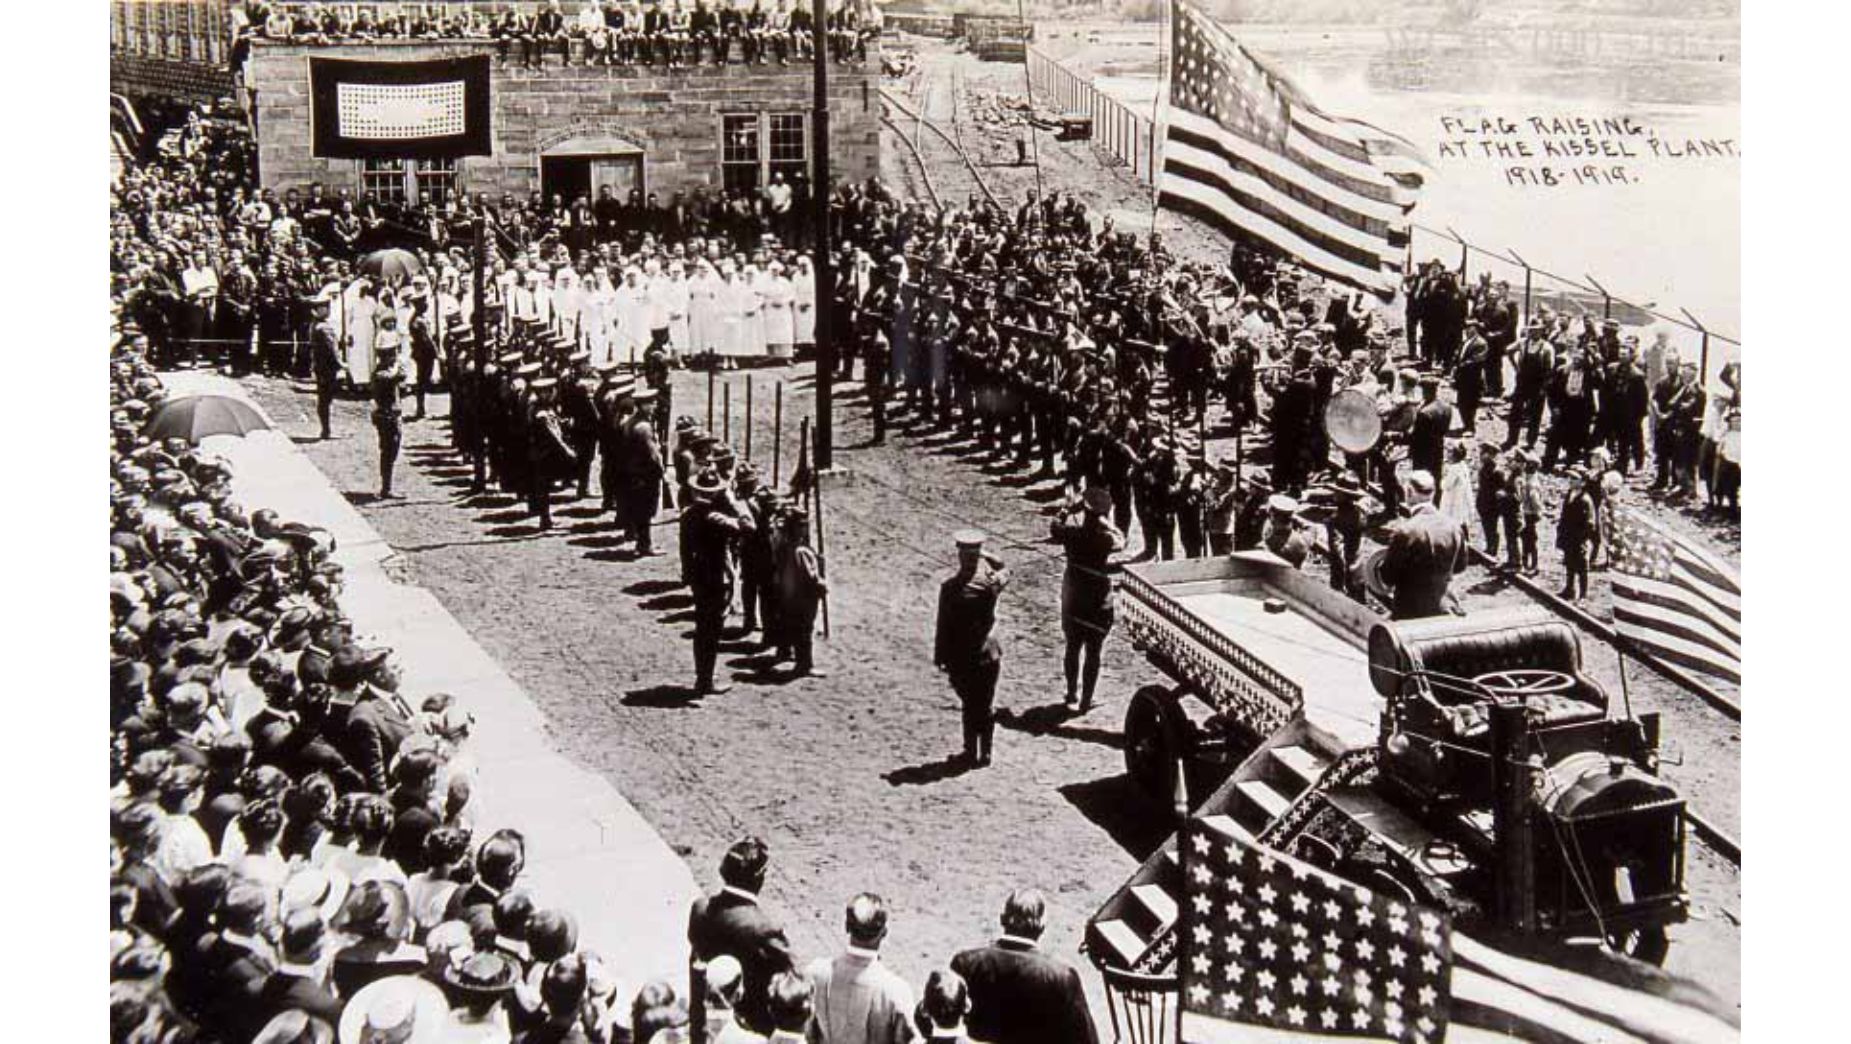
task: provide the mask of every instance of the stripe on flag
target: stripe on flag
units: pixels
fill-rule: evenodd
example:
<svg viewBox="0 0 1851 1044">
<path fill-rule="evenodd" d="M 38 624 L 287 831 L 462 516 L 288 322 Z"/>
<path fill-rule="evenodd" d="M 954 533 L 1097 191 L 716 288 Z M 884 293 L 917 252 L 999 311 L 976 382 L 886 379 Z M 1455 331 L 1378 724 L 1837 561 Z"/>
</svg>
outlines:
<svg viewBox="0 0 1851 1044">
<path fill-rule="evenodd" d="M 1715 675 L 1739 685 L 1741 665 L 1741 587 L 1733 569 L 1712 554 L 1630 510 L 1620 509 L 1615 514 L 1612 583 L 1615 630 L 1647 651 L 1683 666 Z"/>
<path fill-rule="evenodd" d="M 1496 934 L 1473 939 L 1455 930 L 1446 914 L 1375 893 L 1226 829 L 1209 818 L 1194 818 L 1177 839 L 1184 867 L 1177 956 L 1181 1040 L 1190 1044 L 1333 1044 L 1365 1038 L 1420 1044 L 1521 1040 L 1553 1044 L 1732 1044 L 1741 1037 L 1722 1004 L 1711 992 L 1653 967 L 1595 948 L 1571 947 L 1532 936 Z"/>
<path fill-rule="evenodd" d="M 1183 0 L 1177 0 L 1173 11 L 1174 42 L 1164 159 L 1158 184 L 1160 204 L 1196 217 L 1231 235 L 1256 238 L 1326 276 L 1389 295 L 1398 283 L 1409 218 L 1421 181 L 1419 155 L 1411 144 L 1367 124 L 1323 113 L 1286 77 L 1276 72 L 1224 29 Z"/>
</svg>

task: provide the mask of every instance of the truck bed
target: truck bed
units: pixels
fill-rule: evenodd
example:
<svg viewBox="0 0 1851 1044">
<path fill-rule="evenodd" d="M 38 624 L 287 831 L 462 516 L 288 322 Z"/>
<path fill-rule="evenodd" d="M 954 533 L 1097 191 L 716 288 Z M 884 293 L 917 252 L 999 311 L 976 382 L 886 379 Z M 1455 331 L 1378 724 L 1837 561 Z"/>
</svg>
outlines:
<svg viewBox="0 0 1851 1044">
<path fill-rule="evenodd" d="M 1338 750 L 1372 745 L 1377 733 L 1381 701 L 1368 680 L 1366 645 L 1369 630 L 1380 617 L 1331 589 L 1322 577 L 1294 570 L 1262 551 L 1218 558 L 1127 566 L 1126 595 L 1147 613 L 1148 626 L 1163 629 L 1174 642 L 1188 644 L 1271 691 L 1295 689 L 1308 725 L 1333 739 Z M 1283 612 L 1267 612 L 1265 602 L 1276 598 L 1286 606 Z M 1202 629 L 1223 641 L 1202 643 Z M 1240 655 L 1227 656 L 1229 644 Z M 1195 626 L 1178 626 L 1179 619 Z"/>
</svg>

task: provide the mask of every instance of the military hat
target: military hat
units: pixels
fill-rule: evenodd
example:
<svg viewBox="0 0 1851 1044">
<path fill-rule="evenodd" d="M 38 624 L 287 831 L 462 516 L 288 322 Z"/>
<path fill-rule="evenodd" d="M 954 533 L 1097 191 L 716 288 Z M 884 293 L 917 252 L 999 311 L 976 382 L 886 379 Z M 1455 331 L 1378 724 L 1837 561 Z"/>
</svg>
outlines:
<svg viewBox="0 0 1851 1044">
<path fill-rule="evenodd" d="M 987 538 L 983 531 L 972 528 L 958 530 L 953 535 L 953 543 L 960 549 L 980 549 L 984 544 Z"/>
<path fill-rule="evenodd" d="M 703 468 L 690 479 L 690 488 L 693 493 L 703 496 L 711 496 L 723 492 L 725 487 L 717 472 L 711 468 Z"/>
<path fill-rule="evenodd" d="M 730 463 L 736 460 L 736 453 L 730 445 L 715 440 L 718 444 L 709 458 L 710 462 L 717 464 Z"/>
<path fill-rule="evenodd" d="M 591 354 L 588 349 L 580 349 L 567 356 L 566 360 L 567 364 L 576 365 L 590 362 Z"/>
<path fill-rule="evenodd" d="M 1271 496 L 1266 504 L 1270 512 L 1282 514 L 1295 514 L 1299 509 L 1299 504 L 1295 499 L 1285 494 L 1279 493 Z"/>
<path fill-rule="evenodd" d="M 1339 475 L 1329 484 L 1328 488 L 1330 493 L 1340 498 L 1346 498 L 1359 499 L 1365 495 L 1366 491 L 1355 475 L 1346 472 Z"/>
<path fill-rule="evenodd" d="M 592 366 L 593 371 L 609 379 L 619 371 L 621 365 L 616 359 L 610 359 Z"/>
<path fill-rule="evenodd" d="M 532 391 L 539 392 L 551 390 L 556 387 L 557 383 L 556 379 L 549 377 L 541 377 L 533 380 L 529 386 Z"/>
<path fill-rule="evenodd" d="M 505 352 L 497 357 L 497 362 L 506 367 L 512 367 L 520 365 L 522 358 L 522 353 L 518 350 Z"/>
<path fill-rule="evenodd" d="M 707 446 L 711 446 L 719 440 L 713 435 L 705 431 L 695 430 L 689 437 L 689 441 L 690 445 L 696 447 Z"/>
<path fill-rule="evenodd" d="M 800 505 L 793 505 L 785 509 L 781 523 L 786 526 L 806 526 L 810 517 L 808 511 Z"/>
<path fill-rule="evenodd" d="M 682 415 L 675 420 L 674 425 L 675 432 L 685 432 L 694 430 L 696 427 L 696 421 L 690 416 L 686 415 Z"/>
<path fill-rule="evenodd" d="M 1436 373 L 1425 373 L 1419 377 L 1418 382 L 1421 387 L 1438 387 L 1441 382 L 1440 376 Z"/>
<path fill-rule="evenodd" d="M 539 362 L 530 362 L 517 367 L 515 371 L 516 376 L 530 381 L 539 376 L 543 370 Z"/>
</svg>

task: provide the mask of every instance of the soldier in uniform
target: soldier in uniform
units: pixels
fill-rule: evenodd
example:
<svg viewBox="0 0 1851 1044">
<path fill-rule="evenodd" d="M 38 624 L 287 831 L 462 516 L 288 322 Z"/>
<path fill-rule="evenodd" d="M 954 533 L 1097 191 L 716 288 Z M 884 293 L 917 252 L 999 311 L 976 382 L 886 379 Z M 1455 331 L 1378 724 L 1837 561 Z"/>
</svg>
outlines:
<svg viewBox="0 0 1851 1044">
<path fill-rule="evenodd" d="M 878 445 L 884 442 L 888 422 L 887 409 L 889 394 L 889 371 L 892 364 L 891 346 L 883 323 L 875 318 L 870 310 L 868 328 L 863 340 L 864 382 L 873 428 L 870 444 Z"/>
<path fill-rule="evenodd" d="M 1065 643 L 1064 670 L 1066 685 L 1065 703 L 1084 713 L 1091 708 L 1099 672 L 1102 646 L 1114 623 L 1112 596 L 1113 556 L 1124 550 L 1124 536 L 1110 520 L 1111 498 L 1103 488 L 1094 486 L 1078 501 L 1066 505 L 1050 526 L 1053 539 L 1064 547 L 1067 556 L 1061 595 L 1061 620 Z"/>
<path fill-rule="evenodd" d="M 1160 559 L 1166 561 L 1174 559 L 1175 527 L 1172 488 L 1175 482 L 1174 461 L 1169 438 L 1160 435 L 1152 439 L 1135 473 L 1137 510 L 1141 531 L 1142 548 L 1139 555 L 1140 560 Z"/>
<path fill-rule="evenodd" d="M 1240 551 L 1256 549 L 1261 546 L 1265 534 L 1268 504 L 1272 494 L 1271 486 L 1264 476 L 1256 475 L 1246 479 L 1247 488 L 1234 520 L 1233 550 Z"/>
<path fill-rule="evenodd" d="M 528 420 L 526 445 L 527 453 L 526 490 L 529 512 L 538 516 L 540 529 L 545 532 L 552 528 L 551 503 L 553 487 L 561 479 L 573 475 L 576 465 L 555 406 L 557 381 L 553 378 L 543 377 L 532 380 L 530 386 L 532 401 Z"/>
<path fill-rule="evenodd" d="M 1200 558 L 1206 551 L 1206 542 L 1204 525 L 1210 490 L 1205 460 L 1191 460 L 1179 454 L 1174 470 L 1177 480 L 1172 498 L 1177 525 L 1177 530 L 1185 558 Z"/>
<path fill-rule="evenodd" d="M 963 530 L 953 536 L 959 555 L 959 570 L 940 585 L 934 647 L 934 665 L 945 671 L 962 704 L 963 756 L 965 763 L 980 766 L 989 764 L 994 725 L 994 699 L 1002 663 L 1002 649 L 994 634 L 996 605 L 1009 580 L 1009 570 L 999 557 L 984 551 L 985 534 L 975 530 Z"/>
<path fill-rule="evenodd" d="M 814 667 L 813 650 L 815 625 L 820 606 L 827 593 L 827 581 L 822 575 L 821 561 L 809 542 L 808 513 L 800 506 L 792 506 L 783 514 L 781 527 L 782 539 L 777 542 L 771 602 L 775 603 L 775 627 L 778 646 L 790 648 L 795 660 L 794 677 L 826 677 L 827 673 Z"/>
<path fill-rule="evenodd" d="M 777 613 L 773 605 L 773 576 L 775 569 L 775 545 L 782 535 L 770 514 L 773 505 L 758 495 L 763 487 L 756 469 L 748 462 L 739 467 L 734 479 L 734 491 L 755 525 L 753 530 L 741 537 L 738 547 L 738 565 L 743 630 L 748 633 L 762 629 L 765 644 L 776 644 L 777 633 L 772 621 Z"/>
<path fill-rule="evenodd" d="M 623 482 L 620 465 L 630 412 L 634 408 L 630 401 L 633 379 L 619 376 L 617 363 L 613 360 L 602 364 L 597 368 L 600 374 L 599 386 L 593 400 L 598 422 L 597 443 L 602 511 L 611 512 L 622 525 L 619 495 Z"/>
<path fill-rule="evenodd" d="M 1331 565 L 1332 587 L 1362 602 L 1362 590 L 1356 576 L 1366 521 L 1361 502 L 1366 492 L 1354 474 L 1343 472 L 1334 480 L 1329 490 L 1334 504 L 1326 524 L 1327 550 Z"/>
<path fill-rule="evenodd" d="M 619 518 L 633 542 L 637 558 L 657 555 L 652 543 L 652 523 L 659 508 L 665 470 L 660 445 L 654 432 L 652 407 L 657 394 L 655 388 L 645 387 L 635 391 L 630 401 L 632 407 L 619 450 L 620 462 L 616 470 L 620 486 L 618 497 Z"/>
<path fill-rule="evenodd" d="M 672 365 L 668 349 L 658 341 L 651 344 L 645 353 L 643 363 L 643 380 L 655 393 L 651 418 L 654 432 L 661 433 L 668 431 L 672 412 L 672 386 L 671 375 Z"/>
<path fill-rule="evenodd" d="M 1297 500 L 1285 494 L 1273 494 L 1267 501 L 1267 518 L 1260 545 L 1295 568 L 1302 568 L 1309 555 L 1311 546 L 1298 519 L 1299 504 Z"/>
<path fill-rule="evenodd" d="M 382 339 L 378 346 L 378 356 L 371 382 L 371 393 L 374 406 L 372 416 L 379 442 L 380 499 L 395 499 L 399 496 L 392 489 L 392 477 L 402 438 L 402 420 L 400 402 L 405 376 L 398 340 Z"/>
<path fill-rule="evenodd" d="M 695 691 L 703 695 L 716 695 L 731 690 L 731 683 L 717 684 L 714 677 L 719 645 L 735 582 L 732 549 L 734 540 L 751 529 L 752 521 L 733 512 L 723 479 L 713 469 L 704 469 L 693 476 L 689 488 L 692 500 L 683 511 L 682 532 L 688 564 L 687 580 L 695 602 L 695 625 L 693 647 L 696 674 Z"/>
<path fill-rule="evenodd" d="M 342 364 L 337 332 L 330 320 L 330 308 L 333 297 L 327 290 L 312 300 L 314 322 L 310 332 L 311 353 L 316 389 L 316 409 L 320 427 L 319 438 L 326 441 L 331 438 L 331 410 L 337 392 Z"/>
<path fill-rule="evenodd" d="M 562 377 L 559 391 L 560 411 L 563 415 L 565 434 L 575 460 L 576 497 L 583 499 L 589 495 L 593 461 L 599 447 L 599 418 L 594 396 L 599 384 L 589 370 L 590 351 L 581 349 L 567 357 L 568 370 Z"/>
</svg>

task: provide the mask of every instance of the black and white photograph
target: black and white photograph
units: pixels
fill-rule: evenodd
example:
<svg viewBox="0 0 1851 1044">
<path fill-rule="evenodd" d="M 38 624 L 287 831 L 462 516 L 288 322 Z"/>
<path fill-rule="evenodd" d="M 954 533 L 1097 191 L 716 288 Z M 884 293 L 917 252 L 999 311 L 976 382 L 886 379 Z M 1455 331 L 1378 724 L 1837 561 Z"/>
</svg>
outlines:
<svg viewBox="0 0 1851 1044">
<path fill-rule="evenodd" d="M 11 441 L 72 475 L 69 499 L 15 487 L 36 530 L 69 528 L 73 565 L 15 581 L 16 599 L 74 586 L 77 617 L 38 627 L 63 664 L 48 718 L 82 710 L 57 838 L 19 840 L 69 869 L 74 907 L 41 903 L 75 941 L 68 1008 L 103 1021 L 93 928 L 101 803 L 109 810 L 108 1040 L 115 1044 L 1199 1044 L 1332 1041 L 1718 1044 L 1830 1036 L 1806 1005 L 1744 1000 L 1744 326 L 1790 398 L 1757 403 L 1757 428 L 1823 423 L 1755 486 L 1794 561 L 1839 568 L 1843 383 L 1808 360 L 1839 351 L 1834 232 L 1786 224 L 1821 260 L 1755 256 L 1784 287 L 1745 310 L 1744 165 L 1774 169 L 1772 122 L 1744 147 L 1744 5 L 1737 0 L 112 0 L 108 5 L 108 309 L 97 300 L 98 240 L 18 275 L 15 312 L 50 312 L 69 373 L 13 381 L 13 397 L 63 423 Z M 1756 646 L 1757 752 L 1832 771 L 1844 726 L 1806 717 L 1843 687 L 1829 637 L 1796 661 Z M 1802 875 L 1790 900 L 1838 910 L 1837 794 L 1756 774 L 1788 819 L 1755 818 L 1759 860 Z M 1847 585 L 1758 564 L 1757 630 L 1830 626 Z M 1824 962 L 1843 930 L 1761 905 L 1756 971 Z M 102 410 L 108 409 L 107 798 L 100 768 L 99 492 Z M 1819 155 L 1821 189 L 1759 190 L 1829 218 L 1842 169 Z M 97 54 L 101 17 L 13 45 Z M 81 70 L 57 132 L 80 150 L 97 74 Z M 1812 98 L 1775 105 L 1835 123 L 1831 67 Z M 95 184 L 73 181 L 70 224 L 102 225 Z M 7 1033 L 20 1040 L 104 1040 L 102 1029 Z M 1792 11 L 1778 35 L 1833 35 Z"/>
</svg>

